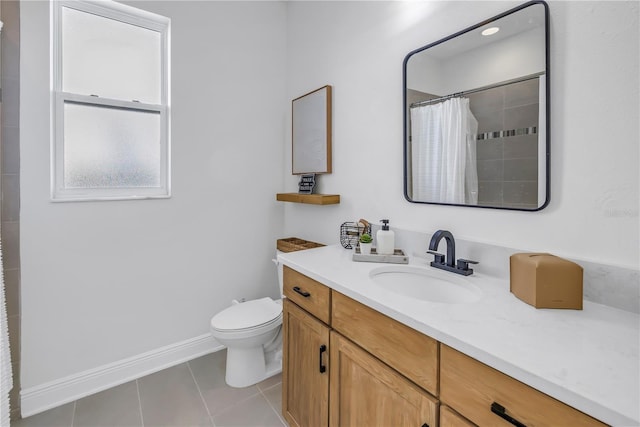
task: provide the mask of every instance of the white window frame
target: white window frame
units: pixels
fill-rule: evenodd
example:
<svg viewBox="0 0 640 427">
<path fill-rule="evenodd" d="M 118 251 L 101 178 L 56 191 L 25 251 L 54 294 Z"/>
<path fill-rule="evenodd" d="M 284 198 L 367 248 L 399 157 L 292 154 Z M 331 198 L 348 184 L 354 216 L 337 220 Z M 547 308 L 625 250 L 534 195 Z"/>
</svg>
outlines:
<svg viewBox="0 0 640 427">
<path fill-rule="evenodd" d="M 128 200 L 134 199 L 167 198 L 171 196 L 170 137 L 170 19 L 156 14 L 108 0 L 97 1 L 79 0 L 59 0 L 51 2 L 52 31 L 51 110 L 52 114 L 51 125 L 52 129 L 51 156 L 51 201 Z M 70 8 L 159 32 L 161 36 L 161 97 L 160 104 L 152 104 L 142 103 L 135 100 L 121 100 L 83 94 L 64 92 L 62 88 L 62 7 Z M 64 188 L 64 103 L 72 103 L 100 107 L 116 108 L 131 111 L 149 112 L 160 114 L 160 142 L 161 146 L 160 165 L 160 187 Z"/>
</svg>

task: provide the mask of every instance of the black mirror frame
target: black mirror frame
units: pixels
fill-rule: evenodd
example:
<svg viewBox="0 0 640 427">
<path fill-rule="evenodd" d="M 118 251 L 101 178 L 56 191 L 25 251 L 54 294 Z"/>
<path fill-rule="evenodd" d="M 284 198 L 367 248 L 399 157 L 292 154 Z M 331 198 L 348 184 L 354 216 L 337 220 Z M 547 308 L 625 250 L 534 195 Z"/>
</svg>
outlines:
<svg viewBox="0 0 640 427">
<path fill-rule="evenodd" d="M 451 35 L 410 52 L 405 57 L 403 63 L 403 134 L 403 157 L 404 165 L 403 190 L 405 199 L 409 202 L 414 203 L 464 207 L 534 212 L 539 211 L 547 207 L 550 201 L 550 169 L 551 165 L 550 160 L 550 89 L 551 85 L 550 62 L 550 43 L 549 10 L 548 4 L 543 0 L 533 0 L 516 7 Z M 407 187 L 408 177 L 408 153 L 409 121 L 407 105 L 407 63 L 411 56 L 469 32 L 535 4 L 541 4 L 544 8 L 545 34 L 545 44 L 546 104 L 545 108 L 546 124 L 545 158 L 546 166 L 546 197 L 544 203 L 536 209 L 524 209 L 507 207 L 493 206 L 470 205 L 434 202 L 413 201 L 409 196 Z"/>
</svg>

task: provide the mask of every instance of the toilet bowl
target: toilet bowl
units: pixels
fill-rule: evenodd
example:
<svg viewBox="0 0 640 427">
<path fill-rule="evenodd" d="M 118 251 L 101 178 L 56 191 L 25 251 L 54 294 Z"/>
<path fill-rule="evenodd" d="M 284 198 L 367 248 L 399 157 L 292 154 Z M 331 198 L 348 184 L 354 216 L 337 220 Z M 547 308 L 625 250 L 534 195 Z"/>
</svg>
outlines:
<svg viewBox="0 0 640 427">
<path fill-rule="evenodd" d="M 266 297 L 240 303 L 236 303 L 218 313 L 211 319 L 210 326 L 211 334 L 218 342 L 227 347 L 227 355 L 225 381 L 229 386 L 238 388 L 251 386 L 282 371 L 282 301 Z M 279 286 L 282 294 L 282 266 L 278 265 Z"/>
</svg>

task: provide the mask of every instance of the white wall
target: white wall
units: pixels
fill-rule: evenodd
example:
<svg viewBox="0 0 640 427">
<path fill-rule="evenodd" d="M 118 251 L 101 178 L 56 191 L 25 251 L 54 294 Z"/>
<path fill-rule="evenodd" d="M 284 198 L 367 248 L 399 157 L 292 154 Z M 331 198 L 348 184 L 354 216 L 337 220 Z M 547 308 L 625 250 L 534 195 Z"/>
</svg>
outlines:
<svg viewBox="0 0 640 427">
<path fill-rule="evenodd" d="M 212 2 L 166 1 L 133 3 L 138 7 L 172 18 L 172 198 L 165 200 L 66 203 L 52 203 L 49 199 L 49 4 L 40 0 L 21 3 L 22 36 L 21 59 L 21 222 L 22 304 L 22 392 L 47 383 L 208 333 L 210 317 L 238 297 L 278 296 L 276 271 L 272 263 L 276 239 L 282 237 L 283 206 L 274 199 L 282 187 L 285 87 L 286 5 L 279 2 Z"/>
<path fill-rule="evenodd" d="M 298 2 L 288 5 L 288 76 L 287 93 L 290 99 L 324 84 L 332 84 L 334 89 L 333 117 L 334 121 L 333 139 L 334 173 L 320 178 L 324 193 L 340 193 L 341 204 L 323 207 L 289 204 L 285 208 L 285 234 L 328 243 L 338 243 L 339 224 L 362 217 L 374 221 L 389 217 L 392 227 L 430 232 L 438 229 L 449 229 L 458 237 L 522 249 L 551 252 L 558 255 L 635 268 L 639 265 L 638 189 L 639 185 L 639 89 L 638 2 L 550 2 L 551 28 L 551 204 L 541 212 L 523 212 L 413 204 L 403 199 L 402 120 L 402 60 L 408 52 L 502 12 L 520 2 Z M 292 191 L 296 189 L 296 177 L 285 176 L 285 186 Z"/>
</svg>

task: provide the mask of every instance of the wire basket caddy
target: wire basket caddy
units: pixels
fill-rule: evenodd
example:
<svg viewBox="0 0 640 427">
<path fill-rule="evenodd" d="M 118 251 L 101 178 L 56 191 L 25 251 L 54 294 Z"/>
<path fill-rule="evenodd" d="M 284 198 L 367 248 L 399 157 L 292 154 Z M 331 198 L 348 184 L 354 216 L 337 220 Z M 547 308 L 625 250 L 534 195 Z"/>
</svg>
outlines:
<svg viewBox="0 0 640 427">
<path fill-rule="evenodd" d="M 367 220 L 361 219 L 357 222 L 344 222 L 340 227 L 340 242 L 343 247 L 347 249 L 353 249 L 357 246 L 360 236 L 365 233 L 371 234 L 371 226 Z"/>
</svg>

